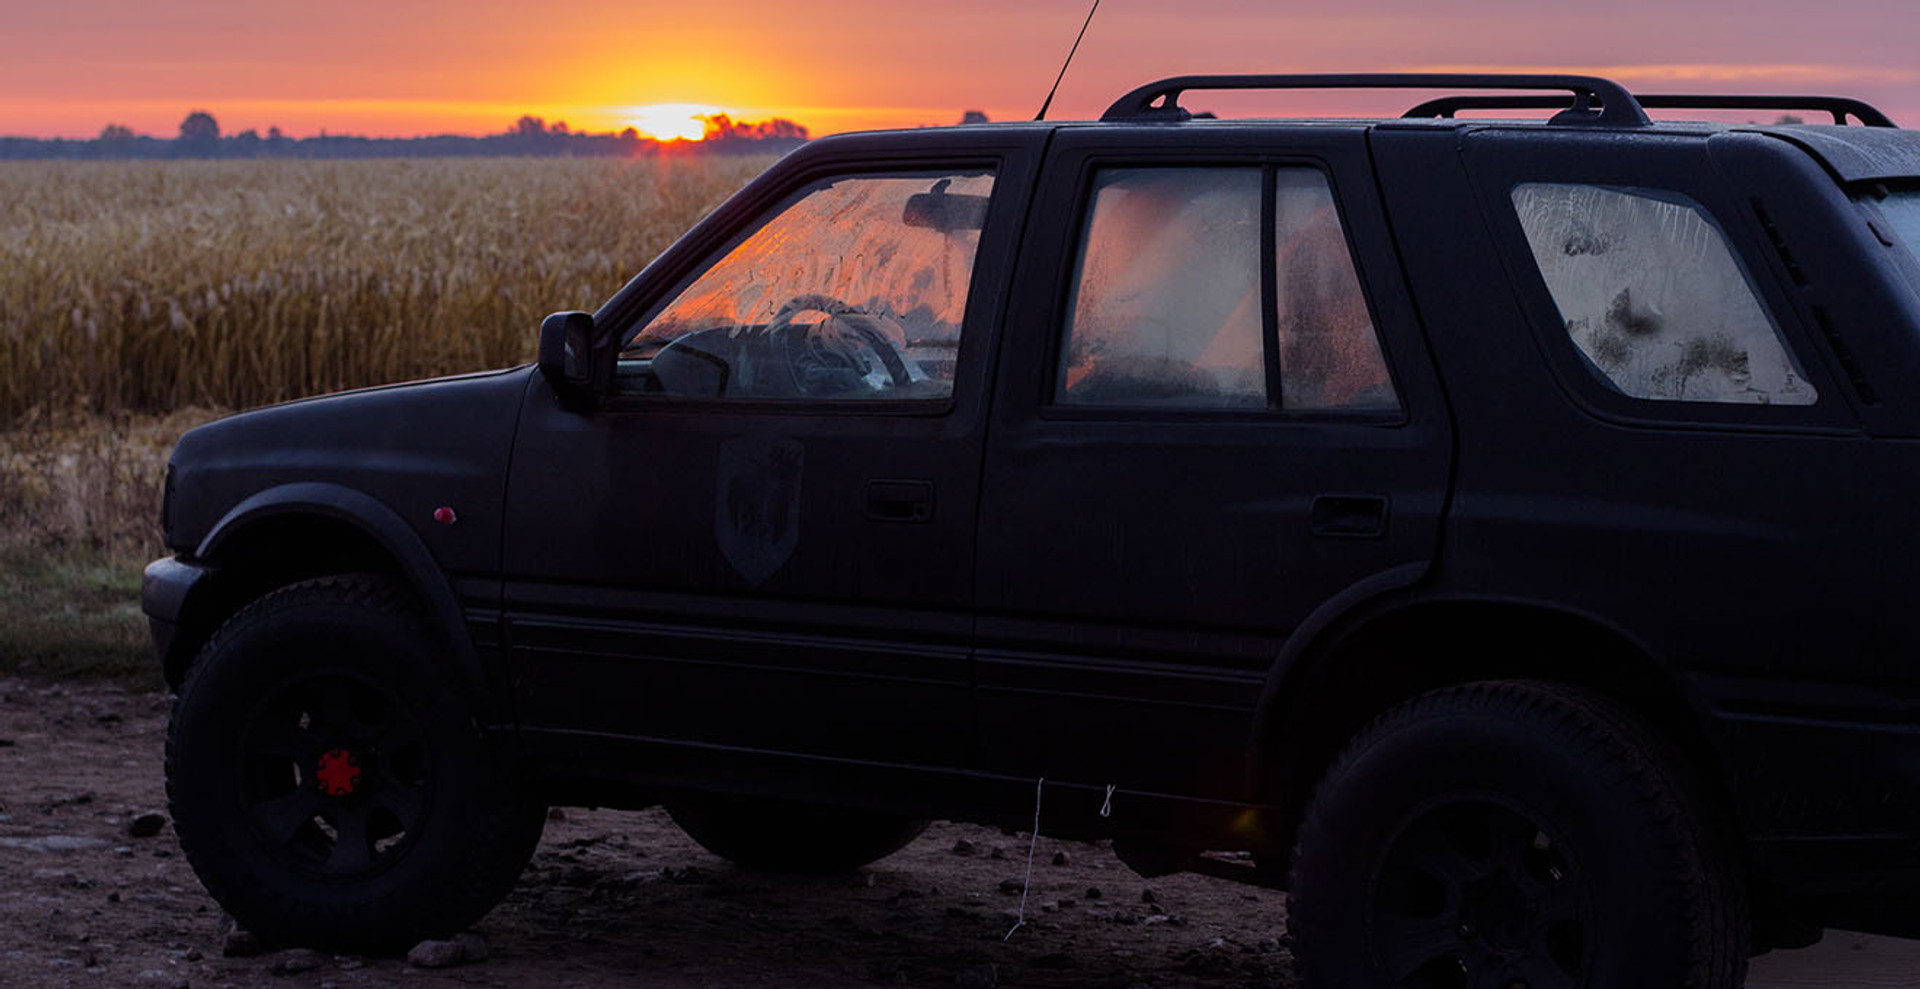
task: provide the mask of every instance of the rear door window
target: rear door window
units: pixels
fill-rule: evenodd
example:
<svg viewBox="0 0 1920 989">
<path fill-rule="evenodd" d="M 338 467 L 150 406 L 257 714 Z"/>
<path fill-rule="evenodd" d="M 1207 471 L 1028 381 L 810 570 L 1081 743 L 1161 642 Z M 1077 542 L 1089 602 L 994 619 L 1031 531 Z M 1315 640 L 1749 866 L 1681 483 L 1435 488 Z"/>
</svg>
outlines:
<svg viewBox="0 0 1920 989">
<path fill-rule="evenodd" d="M 1104 170 L 1095 181 L 1070 304 L 1066 351 L 1060 367 L 1059 400 L 1071 404 L 1213 408 L 1264 408 L 1267 402 L 1260 302 L 1261 168 L 1224 168 L 1126 168 Z"/>
<path fill-rule="evenodd" d="M 1325 176 L 1312 168 L 1285 168 L 1275 170 L 1275 285 L 1276 336 L 1282 387 L 1282 407 L 1291 410 L 1342 409 L 1381 411 L 1399 408 L 1373 321 L 1357 275 L 1344 228 Z"/>
<path fill-rule="evenodd" d="M 1053 395 L 1058 404 L 1129 408 L 1381 412 L 1400 408 L 1326 174 L 1311 166 L 1125 166 L 1101 170 L 1092 178 Z"/>
</svg>

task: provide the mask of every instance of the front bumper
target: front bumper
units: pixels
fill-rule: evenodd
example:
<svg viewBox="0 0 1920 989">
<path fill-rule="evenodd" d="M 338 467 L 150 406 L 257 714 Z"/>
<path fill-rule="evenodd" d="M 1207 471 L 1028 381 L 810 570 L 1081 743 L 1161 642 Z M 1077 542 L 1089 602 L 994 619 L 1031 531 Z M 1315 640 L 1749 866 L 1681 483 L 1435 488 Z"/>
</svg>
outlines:
<svg viewBox="0 0 1920 989">
<path fill-rule="evenodd" d="M 148 618 L 156 652 L 171 684 L 176 678 L 176 671 L 184 670 L 186 664 L 174 653 L 181 644 L 179 633 L 189 615 L 194 590 L 202 585 L 215 573 L 211 566 L 183 556 L 172 556 L 154 560 L 144 571 L 142 590 L 142 609 Z"/>
</svg>

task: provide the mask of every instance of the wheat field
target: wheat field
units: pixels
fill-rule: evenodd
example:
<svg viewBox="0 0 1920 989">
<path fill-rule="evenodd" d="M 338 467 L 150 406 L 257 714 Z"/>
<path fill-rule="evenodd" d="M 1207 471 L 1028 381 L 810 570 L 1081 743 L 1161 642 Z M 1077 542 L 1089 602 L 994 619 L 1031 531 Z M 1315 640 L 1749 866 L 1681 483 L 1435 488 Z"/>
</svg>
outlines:
<svg viewBox="0 0 1920 989">
<path fill-rule="evenodd" d="M 0 163 L 0 424 L 13 424 L 33 410 L 162 413 L 189 406 L 239 408 L 355 386 L 511 364 L 531 357 L 540 316 L 557 309 L 594 307 L 710 209 L 770 163 L 767 158 L 661 156 L 641 159 L 426 159 L 371 161 L 273 161 Z"/>
<path fill-rule="evenodd" d="M 771 157 L 711 156 L 637 159 L 425 159 L 366 161 L 0 163 L 0 667 L 151 676 L 138 602 L 139 566 L 161 552 L 156 519 L 165 458 L 180 432 L 223 412 L 351 387 L 509 365 L 532 358 L 539 319 L 550 310 L 595 307 L 715 205 L 768 165 Z"/>
</svg>

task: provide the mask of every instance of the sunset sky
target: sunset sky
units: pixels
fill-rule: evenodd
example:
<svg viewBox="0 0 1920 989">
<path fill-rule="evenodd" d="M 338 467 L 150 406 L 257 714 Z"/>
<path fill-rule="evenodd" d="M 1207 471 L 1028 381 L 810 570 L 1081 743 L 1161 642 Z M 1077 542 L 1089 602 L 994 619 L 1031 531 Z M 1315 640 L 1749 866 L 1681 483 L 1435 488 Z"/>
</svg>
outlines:
<svg viewBox="0 0 1920 989">
<path fill-rule="evenodd" d="M 502 131 L 523 112 L 566 121 L 574 130 L 611 130 L 641 122 L 648 104 L 674 103 L 727 112 L 739 120 L 786 116 L 820 133 L 955 121 L 970 107 L 1000 119 L 1032 117 L 1086 11 L 1081 1 L 975 0 L 968 2 L 717 0 L 675 4 L 597 0 L 343 0 L 293 3 L 282 0 L 9 0 L 0 39 L 0 135 L 92 137 L 108 122 L 171 137 L 189 109 L 208 109 L 228 133 L 277 125 L 291 136 L 328 132 L 394 136 Z M 1569 70 L 1609 74 L 1642 91 L 1829 92 L 1866 97 L 1906 125 L 1920 125 L 1919 4 L 1909 0 L 1612 0 L 1602 3 L 1543 0 L 1351 0 L 1343 5 L 1299 0 L 1105 0 L 1050 116 L 1093 117 L 1117 94 L 1154 76 L 1199 71 Z M 1222 110 L 1397 112 L 1413 101 L 1398 93 L 1316 101 L 1211 102 Z"/>
</svg>

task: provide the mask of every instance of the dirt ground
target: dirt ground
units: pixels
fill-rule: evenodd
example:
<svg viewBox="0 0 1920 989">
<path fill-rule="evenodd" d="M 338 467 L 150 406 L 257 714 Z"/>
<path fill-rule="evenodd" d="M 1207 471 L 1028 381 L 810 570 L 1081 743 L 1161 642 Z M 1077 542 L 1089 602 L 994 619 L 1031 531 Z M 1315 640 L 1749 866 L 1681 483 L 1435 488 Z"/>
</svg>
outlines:
<svg viewBox="0 0 1920 989">
<path fill-rule="evenodd" d="M 0 986 L 281 987 L 601 986 L 722 987 L 1281 987 L 1292 986 L 1281 895 L 1198 877 L 1140 880 L 1104 846 L 1040 840 L 1024 926 L 1006 939 L 1019 905 L 1028 836 L 957 824 L 938 823 L 907 849 L 857 874 L 830 879 L 792 879 L 739 871 L 695 846 L 660 812 L 563 811 L 550 821 L 535 860 L 512 894 L 474 929 L 488 942 L 486 960 L 444 969 L 421 969 L 401 959 L 342 957 L 297 951 L 225 958 L 223 915 L 196 882 L 167 826 L 150 837 L 132 837 L 129 825 L 143 813 L 165 810 L 160 762 L 168 699 L 111 687 L 0 679 Z M 1755 960 L 1753 987 L 1920 987 L 1920 953 L 1915 943 L 1833 933 L 1817 947 Z"/>
</svg>

